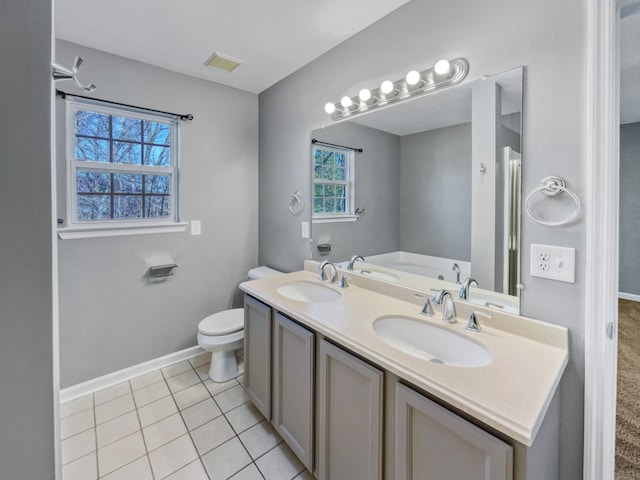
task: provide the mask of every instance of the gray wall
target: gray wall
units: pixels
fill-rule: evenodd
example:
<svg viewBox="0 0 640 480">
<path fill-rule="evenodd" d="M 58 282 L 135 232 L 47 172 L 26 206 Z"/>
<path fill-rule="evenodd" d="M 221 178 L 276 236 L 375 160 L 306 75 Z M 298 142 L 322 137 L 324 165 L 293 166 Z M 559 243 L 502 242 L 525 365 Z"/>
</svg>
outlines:
<svg viewBox="0 0 640 480">
<path fill-rule="evenodd" d="M 363 153 L 355 153 L 355 207 L 367 208 L 356 222 L 313 223 L 313 258 L 341 261 L 347 260 L 356 253 L 366 256 L 398 250 L 399 240 L 399 169 L 400 138 L 394 135 L 350 122 L 346 122 L 316 131 L 312 135 L 319 140 L 335 144 L 363 148 Z M 333 245 L 330 255 L 321 256 L 315 245 L 329 241 Z"/>
<path fill-rule="evenodd" d="M 7 0 L 0 3 L 0 103 L 3 113 L 0 117 L 0 222 L 2 226 L 0 236 L 0 407 L 0 480 L 54 479 L 53 349 L 52 238 L 51 163 L 50 146 L 51 77 L 50 73 L 51 51 L 51 2 L 39 0 Z"/>
<path fill-rule="evenodd" d="M 421 69 L 433 64 L 440 57 L 466 56 L 470 64 L 469 81 L 526 64 L 523 158 L 523 191 L 526 195 L 546 175 L 564 176 L 570 187 L 583 199 L 586 187 L 586 175 L 583 162 L 586 139 L 583 120 L 586 91 L 586 6 L 579 0 L 524 0 L 517 2 L 503 0 L 434 2 L 430 0 L 413 0 L 407 4 L 260 94 L 260 228 L 259 261 L 283 269 L 298 270 L 310 252 L 309 242 L 300 238 L 300 217 L 291 216 L 286 206 L 290 194 L 297 190 L 303 191 L 308 206 L 310 199 L 308 155 L 309 132 L 330 122 L 323 109 L 325 103 L 379 84 L 385 78 L 401 78 L 412 68 Z M 561 383 L 560 479 L 577 480 L 582 477 L 584 374 L 584 317 L 585 225 L 583 215 L 571 226 L 551 228 L 538 225 L 525 215 L 523 219 L 522 281 L 526 285 L 522 295 L 522 313 L 526 315 L 570 328 L 570 361 Z M 529 252 L 531 243 L 576 247 L 576 284 L 569 284 L 531 277 L 529 273 Z"/>
<path fill-rule="evenodd" d="M 401 144 L 400 239 L 400 250 L 427 255 L 466 261 L 470 261 L 471 238 L 471 124 L 467 123 L 401 137 Z"/>
<path fill-rule="evenodd" d="M 93 96 L 178 113 L 193 113 L 195 120 L 180 124 L 180 209 L 182 221 L 202 220 L 202 236 L 191 236 L 190 232 L 59 241 L 60 298 L 61 386 L 65 387 L 196 345 L 197 323 L 207 315 L 234 306 L 240 306 L 237 285 L 246 278 L 247 271 L 257 265 L 258 139 L 258 96 L 65 42 L 58 41 L 57 61 L 70 65 L 76 55 L 84 56 L 81 79 L 99 85 Z M 155 255 L 167 255 L 179 265 L 175 275 L 163 282 L 151 284 L 146 281 L 147 261 Z M 64 126 L 64 101 L 58 99 L 58 179 L 61 186 L 65 177 Z M 72 82 L 58 82 L 57 87 L 69 92 L 75 92 Z M 62 208 L 57 216 L 67 217 Z M 61 192 L 59 204 L 64 204 Z"/>
<path fill-rule="evenodd" d="M 620 218 L 626 220 L 620 222 L 620 234 L 619 291 L 625 293 L 640 295 L 640 191 L 638 187 L 640 183 L 640 123 L 621 125 L 620 132 Z"/>
</svg>

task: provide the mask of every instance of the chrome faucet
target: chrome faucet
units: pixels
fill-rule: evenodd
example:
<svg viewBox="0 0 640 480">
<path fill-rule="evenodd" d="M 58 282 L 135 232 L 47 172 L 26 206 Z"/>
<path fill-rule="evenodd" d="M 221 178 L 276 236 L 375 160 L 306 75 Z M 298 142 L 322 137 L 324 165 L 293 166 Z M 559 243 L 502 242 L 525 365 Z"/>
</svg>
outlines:
<svg viewBox="0 0 640 480">
<path fill-rule="evenodd" d="M 354 264 L 357 260 L 365 261 L 364 257 L 360 255 L 354 255 L 349 262 L 347 266 L 347 270 L 353 270 Z"/>
<path fill-rule="evenodd" d="M 462 284 L 462 285 L 459 292 L 459 298 L 464 300 L 468 300 L 469 296 L 469 289 L 473 286 L 478 287 L 478 282 L 474 279 L 470 277 L 467 277 Z"/>
<path fill-rule="evenodd" d="M 433 304 L 439 306 L 443 306 L 442 316 L 442 320 L 447 323 L 456 323 L 456 314 L 455 305 L 452 294 L 448 291 L 444 289 L 440 289 L 435 295 L 433 299 Z"/>
<path fill-rule="evenodd" d="M 338 280 L 338 274 L 337 269 L 333 263 L 329 260 L 325 260 L 320 264 L 318 268 L 320 271 L 320 281 L 330 280 L 330 283 L 336 283 Z M 329 278 L 324 270 L 328 265 L 333 269 L 333 273 Z"/>
<path fill-rule="evenodd" d="M 460 269 L 458 264 L 454 262 L 452 270 L 456 273 L 456 284 L 461 284 L 460 279 Z"/>
</svg>

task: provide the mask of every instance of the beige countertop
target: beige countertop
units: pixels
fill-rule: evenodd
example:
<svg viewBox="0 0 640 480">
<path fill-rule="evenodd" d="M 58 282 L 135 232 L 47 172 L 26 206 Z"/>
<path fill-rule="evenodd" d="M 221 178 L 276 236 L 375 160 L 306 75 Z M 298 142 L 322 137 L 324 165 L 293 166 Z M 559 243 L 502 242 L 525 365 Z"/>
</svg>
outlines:
<svg viewBox="0 0 640 480">
<path fill-rule="evenodd" d="M 301 271 L 242 283 L 240 288 L 247 293 L 390 372 L 524 445 L 531 446 L 553 396 L 568 360 L 568 333 L 566 328 L 514 315 L 499 314 L 487 309 L 494 317 L 488 320 L 481 317 L 482 331 L 476 334 L 465 330 L 466 320 L 471 310 L 483 310 L 463 302 L 456 302 L 458 323 L 450 325 L 442 322 L 440 313 L 430 317 L 420 316 L 421 300 L 415 296 L 416 290 L 373 280 L 352 279 L 352 285 L 344 289 L 319 281 L 316 272 Z M 491 352 L 494 358 L 493 363 L 480 367 L 459 367 L 436 364 L 410 355 L 387 344 L 373 330 L 374 319 L 389 315 L 407 316 L 445 328 L 482 344 Z M 293 281 L 307 281 L 322 284 L 342 293 L 341 299 L 322 303 L 301 302 L 289 299 L 276 292 L 279 287 Z"/>
</svg>

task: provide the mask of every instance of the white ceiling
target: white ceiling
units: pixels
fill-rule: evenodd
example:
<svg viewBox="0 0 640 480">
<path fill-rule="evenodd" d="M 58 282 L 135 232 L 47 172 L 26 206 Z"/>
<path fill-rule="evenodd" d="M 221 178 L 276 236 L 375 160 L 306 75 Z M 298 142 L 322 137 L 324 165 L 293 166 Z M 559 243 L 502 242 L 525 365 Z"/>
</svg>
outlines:
<svg viewBox="0 0 640 480">
<path fill-rule="evenodd" d="M 191 0 L 186 1 L 166 0 L 55 0 L 55 23 L 56 37 L 114 54 L 255 93 L 259 93 L 407 2 L 408 0 Z M 231 73 L 202 65 L 214 51 L 242 60 L 242 64 Z"/>
</svg>

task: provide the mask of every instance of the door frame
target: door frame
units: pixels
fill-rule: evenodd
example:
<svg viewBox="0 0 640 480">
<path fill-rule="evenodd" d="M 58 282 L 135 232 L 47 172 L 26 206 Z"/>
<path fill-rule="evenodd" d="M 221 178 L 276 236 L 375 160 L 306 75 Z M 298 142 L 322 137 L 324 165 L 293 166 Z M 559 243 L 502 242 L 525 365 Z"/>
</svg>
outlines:
<svg viewBox="0 0 640 480">
<path fill-rule="evenodd" d="M 586 274 L 585 297 L 585 382 L 583 479 L 588 480 L 613 479 L 615 468 L 615 432 L 617 359 L 619 199 L 619 19 L 621 7 L 635 0 L 587 0 L 587 94 L 585 135 L 587 176 L 586 181 Z"/>
</svg>

